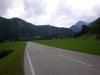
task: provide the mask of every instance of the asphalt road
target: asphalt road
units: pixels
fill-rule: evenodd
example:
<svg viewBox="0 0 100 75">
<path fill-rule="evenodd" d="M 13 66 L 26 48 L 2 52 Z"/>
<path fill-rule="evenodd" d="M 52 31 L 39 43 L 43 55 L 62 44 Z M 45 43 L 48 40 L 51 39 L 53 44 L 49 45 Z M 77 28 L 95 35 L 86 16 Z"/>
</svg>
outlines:
<svg viewBox="0 0 100 75">
<path fill-rule="evenodd" d="M 26 47 L 25 49 L 24 64 L 25 75 L 100 75 L 100 56 L 93 55 L 77 52 L 61 49 L 47 46 L 35 43 L 29 42 L 28 42 Z"/>
</svg>

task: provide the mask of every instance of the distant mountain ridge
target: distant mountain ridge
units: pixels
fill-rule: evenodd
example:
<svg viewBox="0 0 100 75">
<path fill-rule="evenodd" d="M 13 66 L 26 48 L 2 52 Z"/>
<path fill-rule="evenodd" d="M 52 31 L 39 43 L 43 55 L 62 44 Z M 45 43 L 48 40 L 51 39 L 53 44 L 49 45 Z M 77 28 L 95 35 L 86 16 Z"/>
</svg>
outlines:
<svg viewBox="0 0 100 75">
<path fill-rule="evenodd" d="M 79 21 L 74 25 L 69 28 L 71 29 L 76 33 L 80 32 L 83 25 L 87 25 L 87 23 L 83 21 Z"/>
<path fill-rule="evenodd" d="M 37 26 L 33 24 L 27 22 L 21 19 L 17 18 L 8 19 L 1 17 L 0 18 L 0 40 L 31 40 L 37 36 L 41 37 L 45 37 L 54 36 L 54 35 L 57 36 L 67 37 L 71 37 L 75 34 L 74 33 L 71 29 L 67 28 L 58 28 L 53 26 L 47 25 L 41 26 Z"/>
</svg>

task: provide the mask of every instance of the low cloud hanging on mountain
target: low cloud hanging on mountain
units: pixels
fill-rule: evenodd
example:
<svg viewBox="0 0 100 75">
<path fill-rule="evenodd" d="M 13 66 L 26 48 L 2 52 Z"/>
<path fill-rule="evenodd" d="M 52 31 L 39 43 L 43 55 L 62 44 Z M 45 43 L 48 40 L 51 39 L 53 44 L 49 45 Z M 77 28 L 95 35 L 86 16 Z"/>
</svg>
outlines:
<svg viewBox="0 0 100 75">
<path fill-rule="evenodd" d="M 76 23 L 77 21 L 82 20 L 88 22 L 90 22 L 94 20 L 98 17 L 100 17 L 100 9 L 99 4 L 100 6 L 100 0 L 0 0 L 0 16 L 6 17 L 7 18 L 18 17 L 23 19 L 34 24 L 41 25 L 49 24 L 52 25 L 60 27 L 69 27 Z"/>
</svg>

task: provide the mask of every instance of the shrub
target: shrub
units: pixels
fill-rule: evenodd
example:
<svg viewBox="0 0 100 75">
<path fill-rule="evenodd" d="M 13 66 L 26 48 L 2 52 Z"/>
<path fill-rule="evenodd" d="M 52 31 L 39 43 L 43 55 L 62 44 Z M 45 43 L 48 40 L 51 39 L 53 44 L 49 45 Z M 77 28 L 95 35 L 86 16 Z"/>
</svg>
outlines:
<svg viewBox="0 0 100 75">
<path fill-rule="evenodd" d="M 10 50 L 4 49 L 6 50 L 0 50 L 0 59 L 8 55 L 14 51 Z"/>
</svg>

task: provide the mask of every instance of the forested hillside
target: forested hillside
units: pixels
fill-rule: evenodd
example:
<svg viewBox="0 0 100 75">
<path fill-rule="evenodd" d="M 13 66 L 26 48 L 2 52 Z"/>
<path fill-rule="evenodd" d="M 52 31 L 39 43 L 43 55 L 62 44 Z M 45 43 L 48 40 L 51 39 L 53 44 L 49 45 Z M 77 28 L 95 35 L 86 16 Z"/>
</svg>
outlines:
<svg viewBox="0 0 100 75">
<path fill-rule="evenodd" d="M 41 26 L 37 26 L 27 22 L 21 19 L 17 18 L 8 19 L 1 17 L 0 18 L 0 41 L 11 40 L 31 40 L 37 37 L 43 38 L 52 37 L 56 37 L 54 36 L 59 37 L 71 37 L 75 34 L 74 33 L 71 29 L 65 28 L 59 28 L 48 25 Z"/>
</svg>

